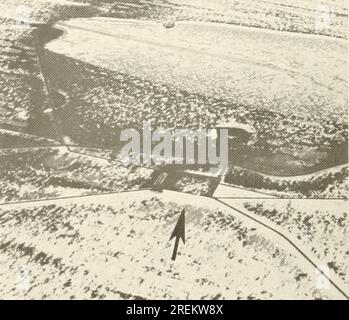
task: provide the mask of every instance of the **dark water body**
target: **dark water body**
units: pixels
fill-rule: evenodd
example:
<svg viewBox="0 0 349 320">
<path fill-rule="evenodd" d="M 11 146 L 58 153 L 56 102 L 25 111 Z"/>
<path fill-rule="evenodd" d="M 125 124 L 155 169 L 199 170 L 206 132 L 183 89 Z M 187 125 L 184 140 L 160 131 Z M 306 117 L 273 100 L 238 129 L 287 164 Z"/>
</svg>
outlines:
<svg viewBox="0 0 349 320">
<path fill-rule="evenodd" d="M 348 163 L 348 143 L 342 143 L 328 153 L 306 160 L 296 157 L 291 154 L 280 153 L 260 150 L 252 150 L 241 153 L 232 162 L 232 164 L 246 169 L 255 171 L 274 176 L 294 176 L 305 175 L 329 168 Z"/>
</svg>

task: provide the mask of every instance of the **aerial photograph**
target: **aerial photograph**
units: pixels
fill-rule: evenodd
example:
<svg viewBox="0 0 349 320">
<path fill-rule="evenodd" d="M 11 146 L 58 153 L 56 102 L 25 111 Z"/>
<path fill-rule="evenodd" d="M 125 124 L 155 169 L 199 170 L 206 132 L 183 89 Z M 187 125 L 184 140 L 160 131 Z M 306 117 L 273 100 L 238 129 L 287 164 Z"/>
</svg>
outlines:
<svg viewBox="0 0 349 320">
<path fill-rule="evenodd" d="M 1 0 L 0 7 L 0 300 L 203 300 L 349 300 L 349 258 L 348 83 L 348 1 L 342 0 Z"/>
</svg>

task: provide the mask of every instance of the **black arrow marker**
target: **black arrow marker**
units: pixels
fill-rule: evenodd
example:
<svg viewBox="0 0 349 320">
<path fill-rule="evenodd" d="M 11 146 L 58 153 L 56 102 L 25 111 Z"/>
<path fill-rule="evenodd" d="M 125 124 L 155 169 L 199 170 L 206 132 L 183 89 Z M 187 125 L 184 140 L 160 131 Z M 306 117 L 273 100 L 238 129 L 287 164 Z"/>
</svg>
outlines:
<svg viewBox="0 0 349 320">
<path fill-rule="evenodd" d="M 185 209 L 183 209 L 177 223 L 171 236 L 170 241 L 174 238 L 176 238 L 173 252 L 172 257 L 173 262 L 176 258 L 178 249 L 179 241 L 181 238 L 183 242 L 185 245 Z"/>
</svg>

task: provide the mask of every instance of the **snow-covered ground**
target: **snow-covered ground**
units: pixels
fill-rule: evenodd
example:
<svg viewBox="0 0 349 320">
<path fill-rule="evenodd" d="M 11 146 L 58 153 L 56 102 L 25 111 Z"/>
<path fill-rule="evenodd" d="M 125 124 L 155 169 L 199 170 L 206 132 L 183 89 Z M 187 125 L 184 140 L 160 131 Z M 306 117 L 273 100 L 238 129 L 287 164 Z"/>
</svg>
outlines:
<svg viewBox="0 0 349 320">
<path fill-rule="evenodd" d="M 193 92 L 228 99 L 234 103 L 252 106 L 280 112 L 301 115 L 320 115 L 326 118 L 347 119 L 347 41 L 327 38 L 322 36 L 304 35 L 209 23 L 180 22 L 175 28 L 167 29 L 158 23 L 115 19 L 93 18 L 91 19 L 77 19 L 57 24 L 67 32 L 63 37 L 47 45 L 49 50 L 101 67 Z"/>
<path fill-rule="evenodd" d="M 324 199 L 315 201 L 303 200 L 269 200 L 248 199 L 240 201 L 232 200 L 224 200 L 238 207 L 248 209 L 250 213 L 254 214 L 264 221 L 280 228 L 281 232 L 285 234 L 290 234 L 302 243 L 301 247 L 306 248 L 316 257 L 320 260 L 322 265 L 326 266 L 330 272 L 338 275 L 349 288 L 349 248 L 348 241 L 349 235 L 348 204 L 348 200 L 326 200 Z"/>
<path fill-rule="evenodd" d="M 3 298 L 83 298 L 106 299 L 110 298 L 197 299 L 343 299 L 342 294 L 326 281 L 314 267 L 280 236 L 238 213 L 211 199 L 169 192 L 162 194 L 147 191 L 36 203 L 0 207 L 0 225 L 2 245 L 0 259 L 1 288 L 0 293 Z M 183 207 L 186 211 L 186 245 L 180 244 L 179 253 L 175 262 L 171 260 L 173 245 L 168 239 Z M 18 275 L 18 269 L 21 265 L 29 272 L 24 276 Z M 23 285 L 15 285 L 19 279 Z M 16 238 L 11 237 L 15 232 Z"/>
<path fill-rule="evenodd" d="M 346 292 L 348 283 L 348 201 L 334 199 L 325 201 L 269 199 L 268 189 L 264 194 L 234 186 L 220 185 L 214 194 L 217 200 L 191 194 L 206 194 L 211 187 L 209 181 L 200 181 L 184 175 L 177 183 L 179 192 L 138 191 L 151 179 L 152 170 L 135 167 L 126 168 L 105 159 L 111 158 L 110 150 L 59 147 L 47 148 L 56 141 L 41 137 L 0 129 L 0 144 L 14 149 L 0 151 L 0 298 L 81 298 L 248 299 L 335 299 L 344 297 L 301 253 L 302 249 L 320 267 Z M 168 125 L 174 118 L 187 120 L 190 125 L 203 123 L 198 114 L 213 121 L 237 105 L 242 120 L 251 106 L 254 124 L 282 123 L 283 131 L 275 130 L 273 126 L 255 132 L 270 145 L 287 144 L 293 155 L 310 159 L 317 151 L 323 158 L 328 150 L 316 150 L 317 143 L 321 146 L 323 135 L 342 143 L 347 141 L 347 71 L 348 49 L 344 33 L 347 4 L 341 0 L 321 2 L 331 8 L 331 30 L 316 32 L 316 18 L 325 7 L 318 8 L 314 1 L 278 0 L 255 1 L 215 0 L 194 0 L 120 1 L 106 5 L 93 2 L 99 9 L 80 3 L 92 1 L 39 0 L 5 0 L 0 3 L 1 69 L 5 75 L 0 83 L 0 120 L 22 131 L 31 115 L 33 73 L 43 81 L 43 74 L 32 60 L 37 62 L 34 50 L 21 42 L 23 36 L 30 38 L 31 28 L 18 33 L 15 24 L 18 5 L 26 5 L 33 9 L 26 21 L 44 23 L 94 15 L 99 12 L 113 16 L 120 15 L 119 8 L 129 2 L 142 10 L 144 4 L 157 3 L 170 11 L 145 18 L 139 13 L 141 20 L 102 18 L 76 19 L 56 24 L 66 32 L 61 38 L 48 44 L 45 54 L 46 75 L 64 101 L 70 119 L 63 114 L 67 127 L 81 127 L 87 140 L 104 130 L 110 132 L 125 119 L 127 124 L 138 121 L 143 114 L 137 99 L 146 97 L 152 118 L 158 118 Z M 282 192 L 292 196 L 290 186 L 311 180 L 310 188 L 328 187 L 328 191 L 306 195 L 342 197 L 347 188 L 347 171 L 330 169 L 323 182 L 318 175 L 285 179 L 264 176 L 270 184 L 279 182 L 285 186 Z M 180 211 L 186 209 L 187 245 L 181 244 L 176 263 L 170 260 L 173 246 L 168 240 Z M 174 13 L 175 28 L 164 28 L 162 23 Z M 264 118 L 253 109 L 275 111 Z M 312 149 L 293 151 L 302 141 Z M 37 104 L 50 115 L 57 110 L 41 104 Z M 211 109 L 224 102 L 229 104 L 224 111 Z M 299 140 L 289 142 L 280 131 Z M 210 109 L 206 108 L 213 96 L 218 98 Z M 43 148 L 14 150 L 24 145 Z M 295 126 L 291 119 L 294 114 L 300 119 Z M 78 141 L 66 134 L 65 142 Z M 190 94 L 188 99 L 174 99 L 185 96 L 184 91 Z M 286 239 L 295 239 L 298 249 Z M 280 113 L 288 115 L 288 119 L 278 118 Z M 302 116 L 318 118 L 303 121 Z M 16 56 L 24 49 L 26 56 Z M 74 73 L 74 77 L 68 77 L 67 70 Z M 222 202 L 240 210 L 232 210 Z M 37 94 L 44 89 L 37 85 Z M 173 101 L 183 101 L 177 107 Z M 197 92 L 207 100 L 196 97 Z M 137 98 L 136 104 L 127 104 Z M 76 89 L 83 91 L 78 97 Z"/>
</svg>

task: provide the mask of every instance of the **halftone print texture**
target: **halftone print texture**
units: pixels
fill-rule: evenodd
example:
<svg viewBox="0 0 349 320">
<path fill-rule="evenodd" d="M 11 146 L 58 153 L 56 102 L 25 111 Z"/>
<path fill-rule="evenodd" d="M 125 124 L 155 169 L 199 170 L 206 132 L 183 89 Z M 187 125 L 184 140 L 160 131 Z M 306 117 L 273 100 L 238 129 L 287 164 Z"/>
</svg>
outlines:
<svg viewBox="0 0 349 320">
<path fill-rule="evenodd" d="M 348 3 L 343 0 L 264 0 L 1 0 L 0 9 L 0 299 L 263 299 L 349 299 L 348 134 Z"/>
</svg>

